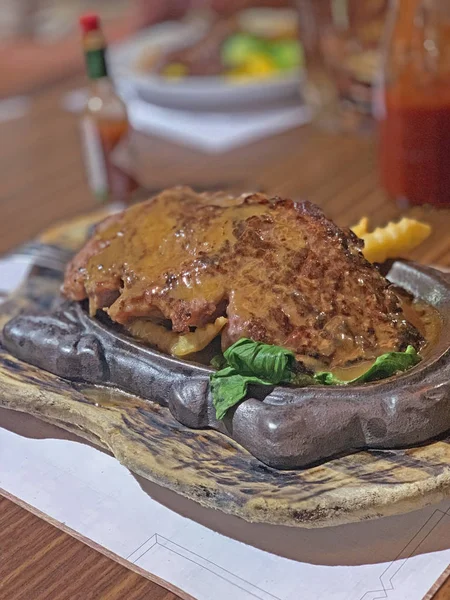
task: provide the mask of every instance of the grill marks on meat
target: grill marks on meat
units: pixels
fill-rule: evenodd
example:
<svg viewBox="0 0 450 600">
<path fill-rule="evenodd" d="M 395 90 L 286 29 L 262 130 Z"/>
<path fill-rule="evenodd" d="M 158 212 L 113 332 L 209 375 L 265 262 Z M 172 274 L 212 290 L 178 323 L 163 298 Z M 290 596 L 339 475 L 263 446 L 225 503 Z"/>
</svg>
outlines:
<svg viewBox="0 0 450 600">
<path fill-rule="evenodd" d="M 171 321 L 173 330 L 182 333 L 211 322 L 226 311 L 228 323 L 221 336 L 224 349 L 242 337 L 290 348 L 301 358 L 319 360 L 322 366 L 337 367 L 371 359 L 387 351 L 403 350 L 408 343 L 421 344 L 420 333 L 405 320 L 397 296 L 383 277 L 361 254 L 362 242 L 349 230 L 342 230 L 325 218 L 321 210 L 310 203 L 293 201 L 256 194 L 232 198 L 222 194 L 197 194 L 188 188 L 176 188 L 162 193 L 153 200 L 135 206 L 101 224 L 95 234 L 68 267 L 63 291 L 66 296 L 78 301 L 88 297 L 93 311 L 103 307 L 113 320 L 124 325 L 137 318 Z"/>
</svg>

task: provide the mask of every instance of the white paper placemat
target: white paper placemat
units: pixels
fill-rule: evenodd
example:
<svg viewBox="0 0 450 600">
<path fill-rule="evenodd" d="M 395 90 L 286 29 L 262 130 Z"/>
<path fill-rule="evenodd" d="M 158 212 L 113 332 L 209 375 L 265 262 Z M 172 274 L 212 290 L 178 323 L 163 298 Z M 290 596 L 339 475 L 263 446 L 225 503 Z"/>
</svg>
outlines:
<svg viewBox="0 0 450 600">
<path fill-rule="evenodd" d="M 26 276 L 30 268 L 30 263 L 29 259 L 20 257 L 15 257 L 4 260 L 0 260 L 0 292 L 3 294 L 8 293 L 16 288 Z"/>
<path fill-rule="evenodd" d="M 438 505 L 404 515 L 322 530 L 307 530 L 247 523 L 234 517 L 206 509 L 167 490 L 135 477 L 114 458 L 86 444 L 74 441 L 72 436 L 24 415 L 19 418 L 12 412 L 0 410 L 0 487 L 99 544 L 174 585 L 200 600 L 348 600 L 420 600 L 450 563 L 450 499 Z M 17 268 L 9 262 L 0 262 L 0 281 L 5 281 Z"/>
</svg>

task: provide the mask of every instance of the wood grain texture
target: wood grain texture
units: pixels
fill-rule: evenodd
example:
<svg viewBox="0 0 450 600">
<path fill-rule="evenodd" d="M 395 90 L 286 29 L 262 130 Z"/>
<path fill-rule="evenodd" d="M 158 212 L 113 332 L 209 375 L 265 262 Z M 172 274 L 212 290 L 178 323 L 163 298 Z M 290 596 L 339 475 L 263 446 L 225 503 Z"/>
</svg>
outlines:
<svg viewBox="0 0 450 600">
<path fill-rule="evenodd" d="M 378 186 L 373 139 L 329 135 L 303 127 L 219 156 L 210 156 L 154 138 L 136 134 L 135 140 L 137 155 L 136 168 L 141 180 L 152 190 L 180 183 L 205 186 L 225 181 L 247 189 L 263 188 L 269 192 L 307 198 L 321 205 L 329 216 L 335 219 L 339 225 L 350 225 L 366 214 L 376 226 L 401 215 L 399 209 L 387 199 Z M 56 220 L 73 216 L 95 207 L 85 182 L 80 154 L 76 117 L 61 110 L 61 94 L 84 84 L 84 78 L 75 78 L 34 95 L 31 113 L 22 119 L 0 124 L 0 139 L 5 140 L 0 147 L 0 253 L 27 240 Z M 423 217 L 434 226 L 433 236 L 411 256 L 422 262 L 450 266 L 450 212 L 424 209 L 413 209 L 407 213 Z M 35 559 L 41 570 L 53 575 L 52 566 L 41 557 Z M 438 600 L 450 597 L 450 578 L 442 588 Z M 73 598 L 87 598 L 85 586 L 74 589 Z M 21 510 L 6 521 L 11 525 L 25 518 Z M 8 556 L 8 573 L 14 571 L 14 563 L 9 552 L 1 556 Z M 75 581 L 74 564 L 67 564 L 67 574 Z M 23 534 L 19 526 L 15 531 L 19 542 Z M 39 527 L 39 521 L 33 521 L 30 530 Z M 157 598 L 156 592 L 151 591 L 146 597 Z M 85 564 L 95 561 L 95 554 Z"/>
<path fill-rule="evenodd" d="M 10 600 L 69 600 L 142 600 L 181 600 L 177 596 L 78 540 L 4 497 L 0 495 L 0 598 Z"/>
<path fill-rule="evenodd" d="M 438 579 L 422 600 L 450 600 L 450 564 L 447 568 Z"/>
<path fill-rule="evenodd" d="M 431 600 L 450 600 L 450 575 L 447 575 L 447 579 L 446 583 L 442 584 L 441 586 L 432 597 Z"/>
</svg>

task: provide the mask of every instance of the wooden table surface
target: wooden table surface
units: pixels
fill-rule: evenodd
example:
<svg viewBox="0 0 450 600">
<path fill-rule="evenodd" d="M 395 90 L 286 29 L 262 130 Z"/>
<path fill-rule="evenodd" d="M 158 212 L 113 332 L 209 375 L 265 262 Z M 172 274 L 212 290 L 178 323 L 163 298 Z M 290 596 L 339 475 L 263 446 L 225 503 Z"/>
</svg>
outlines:
<svg viewBox="0 0 450 600">
<path fill-rule="evenodd" d="M 181 600 L 177 596 L 105 555 L 79 541 L 67 533 L 50 524 L 7 498 L 0 496 L 0 599 L 5 600 L 106 600 Z"/>
<path fill-rule="evenodd" d="M 378 186 L 373 138 L 326 134 L 309 127 L 303 127 L 221 155 L 207 155 L 154 138 L 136 135 L 136 168 L 141 180 L 150 191 L 182 183 L 201 188 L 227 186 L 243 189 L 260 189 L 275 194 L 307 198 L 323 207 L 328 215 L 340 225 L 351 225 L 366 215 L 375 226 L 405 214 L 417 216 L 433 224 L 433 235 L 410 256 L 425 263 L 450 267 L 450 211 L 417 208 L 402 213 L 384 194 Z M 80 154 L 76 117 L 61 110 L 63 93 L 83 85 L 83 79 L 73 79 L 33 95 L 30 113 L 21 118 L 0 124 L 0 254 L 25 241 L 53 222 L 77 215 L 95 207 L 86 185 Z M 176 596 L 98 552 L 8 500 L 0 498 L 0 598 L 11 600 L 62 600 L 88 598 L 105 600 L 149 598 L 153 600 L 174 600 Z M 438 600 L 450 599 L 450 577 L 444 576 L 427 597 Z"/>
</svg>

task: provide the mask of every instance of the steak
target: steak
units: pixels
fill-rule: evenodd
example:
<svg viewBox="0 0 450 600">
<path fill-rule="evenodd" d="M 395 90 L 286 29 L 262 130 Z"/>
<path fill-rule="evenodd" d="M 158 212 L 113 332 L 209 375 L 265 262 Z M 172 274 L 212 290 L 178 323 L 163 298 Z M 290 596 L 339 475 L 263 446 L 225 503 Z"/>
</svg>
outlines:
<svg viewBox="0 0 450 600">
<path fill-rule="evenodd" d="M 230 197 L 223 193 L 197 194 L 189 188 L 175 188 L 163 192 L 153 199 L 133 206 L 101 223 L 93 236 L 68 266 L 63 287 L 63 294 L 74 301 L 89 300 L 91 316 L 101 308 L 116 322 L 127 327 L 141 319 L 155 321 L 176 332 L 184 334 L 213 322 L 221 315 L 229 319 L 222 333 L 222 345 L 224 349 L 242 337 L 289 348 L 309 367 L 341 367 L 372 359 L 388 351 L 403 351 L 409 343 L 418 348 L 422 340 L 417 330 L 406 321 L 399 299 L 388 282 L 373 265 L 366 261 L 362 253 L 363 242 L 348 229 L 340 229 L 314 204 L 258 194 Z"/>
</svg>

